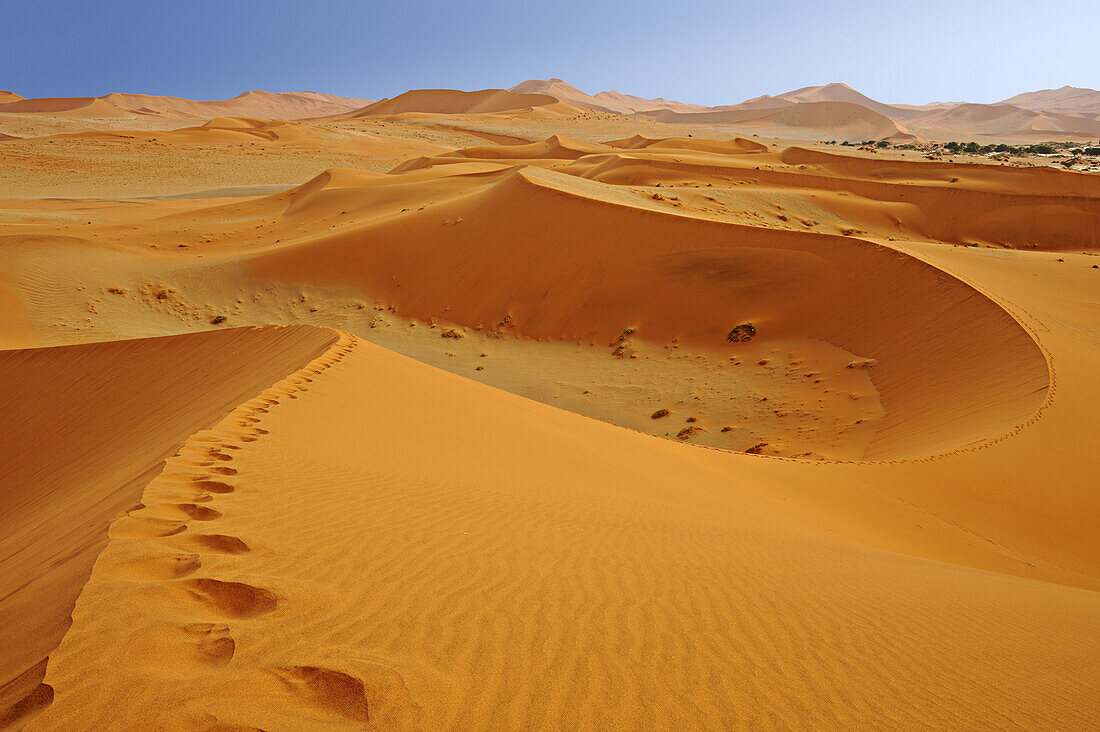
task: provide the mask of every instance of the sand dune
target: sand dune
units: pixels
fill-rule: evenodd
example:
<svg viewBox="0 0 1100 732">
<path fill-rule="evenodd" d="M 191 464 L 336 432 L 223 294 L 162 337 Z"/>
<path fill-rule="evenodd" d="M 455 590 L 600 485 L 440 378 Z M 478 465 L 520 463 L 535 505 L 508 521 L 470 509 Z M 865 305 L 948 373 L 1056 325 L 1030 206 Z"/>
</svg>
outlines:
<svg viewBox="0 0 1100 732">
<path fill-rule="evenodd" d="M 958 135 L 1015 135 L 1023 133 L 1044 133 L 1058 132 L 1090 136 L 1100 135 L 1100 121 L 1079 116 L 1049 112 L 1036 112 L 1002 103 L 996 105 L 964 104 L 933 112 L 912 119 L 909 123 L 918 128 L 924 127 Z"/>
<path fill-rule="evenodd" d="M 105 95 L 104 100 L 122 109 L 147 114 L 196 117 L 205 119 L 218 116 L 238 116 L 293 120 L 338 114 L 370 104 L 371 100 L 347 98 L 312 92 L 290 93 L 274 93 L 262 91 L 248 91 L 227 100 L 209 101 L 197 101 L 179 98 L 117 93 Z"/>
<path fill-rule="evenodd" d="M 826 85 L 806 87 L 778 95 L 777 99 L 792 103 L 837 102 L 855 104 L 894 120 L 902 120 L 910 116 L 909 111 L 897 106 L 884 104 L 872 99 L 843 83 L 831 83 Z"/>
<path fill-rule="evenodd" d="M 1036 111 L 1053 112 L 1065 114 L 1100 114 L 1100 91 L 1092 89 L 1064 86 L 1060 88 L 1025 93 L 1014 96 L 997 103 Z"/>
<path fill-rule="evenodd" d="M 886 139 L 897 138 L 907 135 L 907 130 L 889 118 L 856 104 L 841 102 L 801 102 L 770 115 L 745 122 L 748 126 L 757 126 L 762 123 L 776 126 L 816 130 L 825 133 L 831 132 L 838 135 L 863 139 Z"/>
<path fill-rule="evenodd" d="M 196 434 L 141 496 L 145 507 L 118 521 L 74 612 L 73 627 L 52 659 L 46 678 L 56 695 L 32 729 L 111 724 L 334 728 L 667 727 L 686 719 L 709 719 L 735 726 L 857 726 L 890 719 L 899 726 L 983 726 L 993 719 L 1031 726 L 1092 724 L 1097 683 L 1082 671 L 1100 651 L 1092 630 L 1100 608 L 1095 592 L 977 571 L 846 541 L 846 523 L 828 512 L 801 515 L 802 491 L 783 486 L 800 467 L 689 448 L 620 430 L 496 392 L 350 339 L 298 375 L 245 403 L 214 429 Z M 236 472 L 211 493 L 204 481 L 211 455 L 224 456 Z M 879 532 L 912 516 L 904 503 L 880 510 Z M 148 530 L 166 520 L 183 521 L 187 531 L 164 538 Z M 165 574 L 183 556 L 195 558 L 185 571 Z M 116 670 L 109 674 L 84 674 L 91 662 Z M 203 505 L 202 514 L 182 512 L 183 505 Z"/>
<path fill-rule="evenodd" d="M 658 150 L 662 149 L 699 151 L 708 153 L 729 154 L 738 154 L 762 152 L 768 152 L 767 146 L 761 143 L 741 138 L 736 138 L 726 141 L 686 138 L 681 137 L 656 139 L 650 138 L 640 135 L 636 135 L 630 138 L 608 142 L 609 146 L 632 150 L 645 149 Z"/>
<path fill-rule="evenodd" d="M 860 104 L 810 98 L 852 90 L 824 87 L 780 108 L 598 115 L 542 94 L 419 90 L 326 120 L 289 121 L 238 113 L 171 130 L 128 131 L 94 117 L 89 131 L 2 143 L 0 181 L 56 177 L 54 186 L 0 200 L 0 347 L 57 346 L 0 352 L 0 458 L 8 487 L 0 493 L 0 723 L 30 729 L 117 728 L 223 729 L 1096 728 L 1100 499 L 1095 490 L 1100 323 L 1096 307 L 1100 178 L 1064 170 L 928 161 L 789 141 L 799 135 L 875 137 L 909 129 Z M 645 114 L 751 120 L 768 141 L 645 118 Z M 131 197 L 150 169 L 192 186 L 163 197 Z M 164 162 L 194 158 L 187 177 Z"/>
<path fill-rule="evenodd" d="M 842 102 L 796 102 L 777 109 L 770 107 L 736 107 L 707 112 L 683 113 L 661 110 L 645 113 L 644 116 L 660 122 L 683 124 L 713 124 L 736 125 L 738 129 L 749 130 L 763 134 L 777 135 L 791 139 L 806 135 L 810 139 L 835 139 L 853 141 L 872 139 L 911 139 L 906 129 L 891 119 L 857 104 Z"/>
<path fill-rule="evenodd" d="M 806 87 L 776 95 L 763 95 L 739 103 L 712 107 L 646 99 L 611 92 L 589 95 L 559 79 L 525 81 L 509 91 L 541 93 L 582 108 L 628 114 L 664 123 L 706 125 L 736 125 L 745 130 L 791 137 L 804 130 L 803 139 L 834 139 L 857 141 L 872 139 L 913 140 L 907 127 L 920 130 L 920 137 L 938 140 L 972 137 L 998 137 L 1002 140 L 1045 139 L 1043 135 L 1064 139 L 1069 135 L 1094 137 L 1100 133 L 1095 117 L 1100 111 L 1100 98 L 1094 90 L 1070 87 L 1022 94 L 995 104 L 937 103 L 922 105 L 889 105 L 877 101 L 840 82 Z"/>
<path fill-rule="evenodd" d="M 481 187 L 422 210 L 406 203 L 409 212 L 338 233 L 305 236 L 296 244 L 251 257 L 250 266 L 259 278 L 361 288 L 408 315 L 425 320 L 446 311 L 448 320 L 477 328 L 508 319 L 517 333 L 534 338 L 609 341 L 629 326 L 658 343 L 674 339 L 703 348 L 722 349 L 727 332 L 738 323 L 752 320 L 765 335 L 760 342 L 789 339 L 829 342 L 861 358 L 876 358 L 875 383 L 888 417 L 868 449 L 875 456 L 916 455 L 965 444 L 979 435 L 964 431 L 953 415 L 991 410 L 1005 417 L 1004 429 L 1031 413 L 1041 401 L 1046 365 L 1029 337 L 995 305 L 905 258 L 844 237 L 751 228 L 685 218 L 642 196 L 550 171 L 505 169 L 494 175 L 476 174 Z M 295 216 L 328 219 L 333 208 L 317 196 L 311 209 L 296 200 Z M 920 326 L 930 308 L 951 321 L 931 332 Z M 999 342 L 983 356 L 971 345 L 980 332 L 984 343 Z M 1013 362 L 1011 384 L 996 376 L 1006 359 Z M 508 277 L 506 272 L 527 271 L 521 282 Z M 590 237 L 602 242 L 596 249 L 580 244 Z M 856 283 L 891 283 L 882 290 Z M 489 212 L 509 210 L 506 222 Z M 898 297 L 901 286 L 914 288 L 904 298 Z M 968 428 L 985 422 L 976 416 Z"/>
<path fill-rule="evenodd" d="M 262 91 L 248 91 L 227 100 L 201 101 L 173 97 L 119 93 L 112 93 L 99 97 L 35 99 L 24 99 L 14 94 L 11 100 L 0 96 L 0 114 L 7 113 L 60 114 L 94 116 L 120 116 L 133 115 L 206 118 L 220 116 L 239 116 L 281 119 L 299 119 L 340 114 L 369 104 L 370 100 L 346 98 L 312 92 L 292 93 L 274 93 Z"/>
<path fill-rule="evenodd" d="M 25 99 L 0 104 L 0 113 L 32 113 L 58 115 L 58 114 L 106 117 L 126 115 L 125 111 L 118 108 L 101 98 L 90 97 L 80 98 L 59 98 Z"/>
<path fill-rule="evenodd" d="M 527 80 L 509 89 L 510 92 L 528 94 L 532 93 L 549 95 L 567 104 L 596 111 L 629 114 L 636 112 L 664 109 L 680 112 L 698 112 L 708 110 L 705 106 L 667 100 L 662 98 L 648 99 L 614 91 L 602 91 L 592 95 L 587 94 L 558 78 L 553 78 L 546 80 Z"/>
<path fill-rule="evenodd" d="M 520 94 L 500 89 L 489 89 L 471 92 L 443 89 L 412 90 L 391 99 L 385 99 L 366 106 L 347 116 L 350 117 L 384 116 L 408 113 L 422 113 L 446 115 L 463 114 L 482 114 L 518 110 L 557 104 L 559 100 L 544 94 Z"/>
<path fill-rule="evenodd" d="M 45 660 L 67 630 L 72 606 L 106 540 L 107 524 L 139 505 L 143 486 L 160 470 L 161 462 L 193 432 L 218 420 L 227 410 L 299 367 L 332 342 L 332 334 L 319 329 L 237 329 L 149 340 L 0 352 L 0 372 L 4 384 L 2 435 L 6 486 L 0 497 L 4 519 L 0 542 L 3 584 L 0 588 L 0 645 L 5 650 L 0 668 L 0 723 L 49 701 L 51 690 L 39 687 L 45 668 Z M 158 530 L 171 531 L 170 521 Z"/>
</svg>

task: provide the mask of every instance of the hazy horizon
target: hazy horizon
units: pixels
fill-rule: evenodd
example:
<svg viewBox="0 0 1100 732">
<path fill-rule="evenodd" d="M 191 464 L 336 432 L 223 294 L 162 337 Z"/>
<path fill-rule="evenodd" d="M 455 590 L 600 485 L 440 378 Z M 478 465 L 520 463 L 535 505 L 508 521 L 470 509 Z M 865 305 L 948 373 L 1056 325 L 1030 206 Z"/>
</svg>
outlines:
<svg viewBox="0 0 1100 732">
<path fill-rule="evenodd" d="M 205 99 L 228 98 L 247 90 L 312 91 L 378 100 L 416 88 L 507 88 L 528 79 L 560 78 L 590 94 L 606 90 L 708 105 L 734 104 L 753 97 L 841 81 L 882 103 L 923 104 L 940 101 L 997 102 L 1023 92 L 1067 86 L 1097 88 L 1100 64 L 1093 46 L 1066 40 L 1064 29 L 1053 25 L 1050 33 L 1034 33 L 1032 6 L 1021 2 L 933 3 L 916 16 L 908 6 L 886 7 L 861 0 L 844 8 L 808 7 L 784 0 L 765 11 L 745 3 L 691 2 L 676 8 L 648 0 L 623 8 L 566 1 L 552 11 L 480 1 L 458 8 L 438 2 L 410 2 L 399 8 L 354 6 L 332 0 L 316 0 L 307 13 L 289 0 L 227 5 L 201 0 L 186 5 L 153 7 L 110 0 L 92 5 L 68 0 L 46 0 L 6 12 L 11 32 L 0 50 L 0 87 L 28 97 L 91 96 L 123 92 Z M 1049 6 L 1043 16 L 1089 28 L 1100 22 L 1100 5 L 1072 2 Z"/>
</svg>

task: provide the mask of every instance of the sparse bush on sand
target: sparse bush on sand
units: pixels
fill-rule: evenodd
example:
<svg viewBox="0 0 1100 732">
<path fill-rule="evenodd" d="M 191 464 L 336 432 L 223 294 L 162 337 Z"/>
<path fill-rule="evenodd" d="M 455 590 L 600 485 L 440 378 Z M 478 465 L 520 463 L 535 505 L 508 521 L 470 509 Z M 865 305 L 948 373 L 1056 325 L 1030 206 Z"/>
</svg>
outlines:
<svg viewBox="0 0 1100 732">
<path fill-rule="evenodd" d="M 697 433 L 705 430 L 701 427 L 692 425 L 683 429 L 677 434 L 677 438 L 683 440 L 687 439 Z"/>
<path fill-rule="evenodd" d="M 443 338 L 460 339 L 464 337 L 462 333 L 453 328 L 441 332 L 441 337 Z"/>
<path fill-rule="evenodd" d="M 731 330 L 727 336 L 727 340 L 731 342 L 749 342 L 757 334 L 757 330 L 753 323 L 747 322 L 738 325 Z"/>
<path fill-rule="evenodd" d="M 228 317 L 219 314 L 214 316 L 210 320 L 211 324 L 217 325 L 222 323 L 226 321 Z"/>
<path fill-rule="evenodd" d="M 666 417 L 670 414 L 670 410 L 666 408 L 661 408 L 656 411 L 651 415 L 651 419 L 660 419 Z"/>
<path fill-rule="evenodd" d="M 766 447 L 768 443 L 758 443 L 750 447 L 745 450 L 745 453 L 752 454 L 758 454 L 762 453 L 764 447 Z"/>
</svg>

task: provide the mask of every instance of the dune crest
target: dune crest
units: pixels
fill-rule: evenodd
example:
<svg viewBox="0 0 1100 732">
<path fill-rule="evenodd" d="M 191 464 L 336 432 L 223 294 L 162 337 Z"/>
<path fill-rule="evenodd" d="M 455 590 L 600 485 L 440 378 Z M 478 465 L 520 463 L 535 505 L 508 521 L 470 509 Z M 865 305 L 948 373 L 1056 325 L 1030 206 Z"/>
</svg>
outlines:
<svg viewBox="0 0 1100 732">
<path fill-rule="evenodd" d="M 1 533 L 0 644 L 5 650 L 0 668 L 0 720 L 6 723 L 34 710 L 49 695 L 37 690 L 49 655 L 67 630 L 72 606 L 106 540 L 107 524 L 138 506 L 143 486 L 187 436 L 312 358 L 336 339 L 330 331 L 306 328 L 230 330 L 152 339 L 0 352 L 0 374 L 5 385 L 19 384 L 18 392 L 9 388 L 0 400 L 6 418 L 0 428 L 5 454 L 19 459 L 5 462 L 6 488 L 0 495 L 4 520 Z M 167 520 L 149 527 L 155 533 L 170 532 L 180 524 Z"/>
</svg>

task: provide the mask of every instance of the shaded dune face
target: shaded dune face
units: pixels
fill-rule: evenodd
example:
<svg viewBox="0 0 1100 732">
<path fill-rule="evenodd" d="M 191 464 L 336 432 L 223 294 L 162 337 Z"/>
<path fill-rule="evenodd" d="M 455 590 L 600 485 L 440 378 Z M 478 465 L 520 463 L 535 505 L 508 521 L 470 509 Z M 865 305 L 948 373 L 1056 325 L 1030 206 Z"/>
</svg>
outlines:
<svg viewBox="0 0 1100 732">
<path fill-rule="evenodd" d="M 0 649 L 0 720 L 11 720 L 48 703 L 53 690 L 40 688 L 47 657 L 67 630 L 74 602 L 106 540 L 108 522 L 138 507 L 143 487 L 160 468 L 164 459 L 195 431 L 216 421 L 227 411 L 310 360 L 337 338 L 333 331 L 309 327 L 273 328 L 236 329 L 150 339 L 0 352 L 0 461 L 4 471 L 0 505 Z M 218 512 L 202 505 L 181 504 L 178 517 L 209 521 Z M 151 533 L 164 536 L 178 530 L 183 521 L 167 518 L 149 527 Z M 203 480 L 201 489 L 222 494 L 230 487 L 223 481 Z"/>
<path fill-rule="evenodd" d="M 506 319 L 517 334 L 532 338 L 580 341 L 613 339 L 627 326 L 655 342 L 677 341 L 712 350 L 727 348 L 726 335 L 737 323 L 755 322 L 761 338 L 822 340 L 877 363 L 871 373 L 887 416 L 867 451 L 867 458 L 884 459 L 940 453 L 997 436 L 1027 419 L 1043 402 L 1048 375 L 1042 350 L 1008 312 L 966 284 L 904 254 L 855 238 L 727 224 L 662 211 L 638 193 L 553 171 L 526 167 L 455 176 L 456 195 L 395 216 L 362 219 L 340 233 L 320 233 L 249 259 L 257 277 L 362 288 L 415 318 L 441 317 L 472 327 L 494 327 Z M 305 225 L 354 199 L 349 188 L 312 185 L 293 197 L 293 217 Z M 362 205 L 387 194 L 383 188 L 365 185 L 355 190 Z"/>
</svg>

